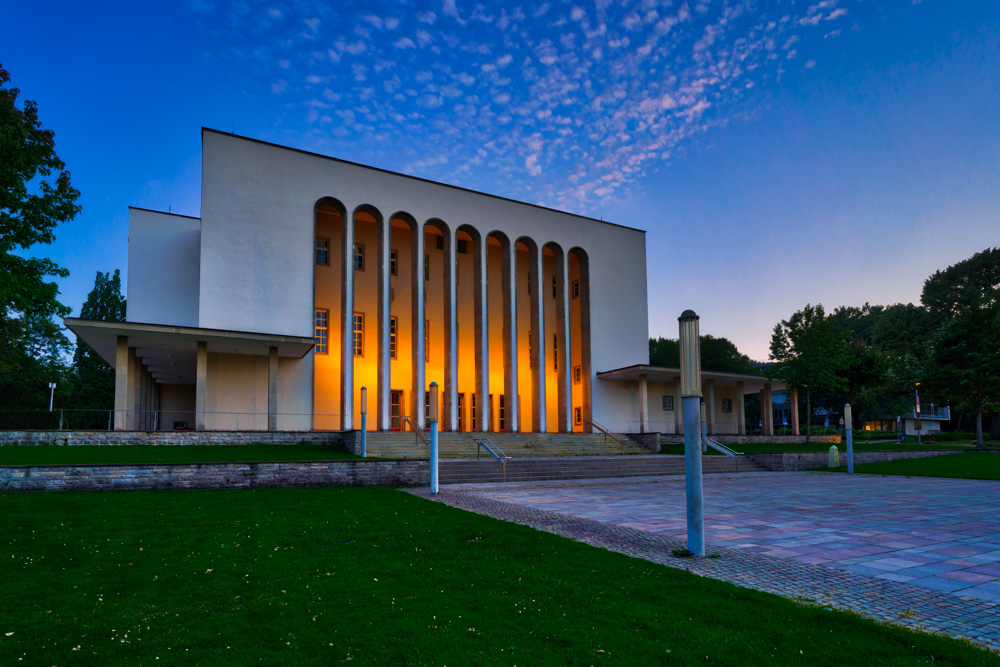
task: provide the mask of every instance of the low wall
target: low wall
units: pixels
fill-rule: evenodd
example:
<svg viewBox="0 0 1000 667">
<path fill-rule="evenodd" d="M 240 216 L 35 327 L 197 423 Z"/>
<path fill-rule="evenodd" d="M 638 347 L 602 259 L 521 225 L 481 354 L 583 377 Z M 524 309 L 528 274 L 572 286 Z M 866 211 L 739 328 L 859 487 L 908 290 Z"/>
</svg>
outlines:
<svg viewBox="0 0 1000 667">
<path fill-rule="evenodd" d="M 130 464 L 11 466 L 0 466 L 0 492 L 39 491 L 202 489 L 237 488 L 273 488 L 339 486 L 372 486 L 401 487 L 429 485 L 429 460 L 362 460 L 283 462 Z"/>
<path fill-rule="evenodd" d="M 785 444 L 806 444 L 806 436 L 776 435 L 772 436 L 756 435 L 738 435 L 716 434 L 709 437 L 717 442 L 727 445 L 780 443 Z M 810 443 L 833 444 L 840 444 L 842 437 L 838 434 L 831 435 L 811 435 Z M 684 435 L 659 434 L 659 444 L 684 444 Z"/>
<path fill-rule="evenodd" d="M 179 446 L 194 445 L 303 444 L 343 444 L 349 450 L 353 440 L 358 437 L 358 432 L 300 431 L 284 431 L 278 432 L 258 431 L 62 431 L 0 431 L 0 446 L 26 446 L 39 445 L 62 446 L 91 445 L 114 446 L 143 445 L 160 445 Z"/>
<path fill-rule="evenodd" d="M 746 457 L 772 471 L 797 471 L 828 467 L 828 452 L 786 452 L 784 453 L 747 453 Z M 854 452 L 854 465 L 938 456 L 958 453 L 962 450 L 885 450 L 881 451 L 870 451 Z M 846 451 L 839 451 L 840 465 L 846 465 Z"/>
</svg>

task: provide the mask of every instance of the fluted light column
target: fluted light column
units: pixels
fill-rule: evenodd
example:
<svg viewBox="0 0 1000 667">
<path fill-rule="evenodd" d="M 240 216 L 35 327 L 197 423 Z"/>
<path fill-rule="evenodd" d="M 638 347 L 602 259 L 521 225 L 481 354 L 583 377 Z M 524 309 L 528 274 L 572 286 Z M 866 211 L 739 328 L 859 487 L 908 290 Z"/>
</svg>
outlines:
<svg viewBox="0 0 1000 667">
<path fill-rule="evenodd" d="M 509 432 L 519 432 L 518 369 L 517 312 L 516 285 L 516 246 L 509 242 L 503 248 L 502 272 L 503 330 L 504 385 L 505 403 L 505 429 Z"/>
<path fill-rule="evenodd" d="M 530 343 L 531 357 L 530 361 L 532 378 L 532 431 L 543 433 L 547 431 L 546 363 L 546 347 L 544 301 L 544 287 L 542 278 L 544 274 L 544 252 L 535 244 L 529 250 L 529 284 L 532 288 L 530 296 Z"/>
<path fill-rule="evenodd" d="M 354 364 L 353 335 L 354 289 L 355 278 L 354 273 L 353 250 L 356 225 L 352 208 L 347 208 L 348 213 L 342 227 L 342 249 L 341 314 L 341 430 L 353 430 Z"/>
</svg>

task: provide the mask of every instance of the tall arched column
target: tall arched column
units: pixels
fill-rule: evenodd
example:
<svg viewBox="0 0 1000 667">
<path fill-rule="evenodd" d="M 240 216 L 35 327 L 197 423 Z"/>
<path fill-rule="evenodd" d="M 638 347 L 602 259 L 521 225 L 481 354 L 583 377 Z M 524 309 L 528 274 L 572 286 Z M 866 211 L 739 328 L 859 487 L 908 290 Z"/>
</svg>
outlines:
<svg viewBox="0 0 1000 667">
<path fill-rule="evenodd" d="M 415 225 L 412 243 L 411 280 L 412 312 L 412 376 L 411 417 L 421 430 L 425 427 L 425 393 L 427 389 L 425 378 L 425 306 L 424 298 L 425 288 L 424 275 L 425 233 L 421 225 Z"/>
<path fill-rule="evenodd" d="M 593 419 L 592 406 L 592 372 L 591 349 L 591 333 L 589 287 L 589 257 L 583 249 L 577 247 L 570 250 L 568 256 L 576 262 L 576 278 L 579 292 L 575 295 L 578 302 L 579 324 L 579 344 L 580 348 L 578 352 L 581 371 L 580 404 L 582 419 L 589 420 Z M 583 430 L 588 433 L 593 431 L 592 427 L 585 420 Z M 572 285 L 572 264 L 568 264 L 570 271 L 569 281 Z M 572 360 L 569 367 L 572 374 Z M 573 297 L 568 301 L 573 304 Z"/>
<path fill-rule="evenodd" d="M 544 323 L 544 287 L 542 279 L 544 275 L 543 260 L 543 253 L 536 243 L 529 246 L 529 285 L 535 288 L 531 290 L 530 303 L 531 358 L 530 362 L 532 378 L 532 432 L 545 433 L 547 428 L 546 371 L 546 353 Z"/>
<path fill-rule="evenodd" d="M 378 317 L 377 321 L 378 333 L 378 383 L 376 401 L 376 428 L 380 431 L 390 431 L 390 402 L 391 380 L 390 335 L 391 302 L 390 297 L 391 282 L 390 273 L 391 226 L 392 216 L 384 216 L 379 225 L 378 264 L 379 279 L 378 286 Z"/>
<path fill-rule="evenodd" d="M 488 432 L 490 427 L 489 398 L 489 355 L 488 332 L 487 283 L 487 245 L 485 236 L 481 236 L 474 242 L 474 319 L 475 323 L 474 342 L 476 361 L 475 377 L 477 416 L 478 423 L 473 425 L 473 429 L 483 432 Z"/>
<path fill-rule="evenodd" d="M 458 430 L 460 422 L 458 399 L 458 347 L 457 324 L 457 249 L 456 233 L 448 229 L 445 235 L 445 273 L 446 291 L 444 308 L 445 312 L 445 376 L 444 381 L 446 422 L 444 426 L 446 430 Z"/>
<path fill-rule="evenodd" d="M 354 274 L 353 251 L 355 233 L 355 222 L 353 212 L 349 218 L 345 217 L 342 227 L 342 239 L 341 256 L 342 269 L 341 292 L 341 403 L 341 430 L 353 430 L 354 394 L 354 358 L 353 335 L 354 295 Z"/>
<path fill-rule="evenodd" d="M 558 357 L 558 370 L 557 374 L 558 388 L 558 426 L 560 432 L 572 432 L 573 428 L 572 412 L 571 359 L 570 319 L 568 293 L 568 253 L 563 252 L 556 256 L 557 310 L 557 326 L 559 338 L 562 344 L 557 351 Z"/>
<path fill-rule="evenodd" d="M 502 243 L 503 249 L 502 271 L 503 315 L 503 355 L 504 365 L 505 427 L 506 431 L 519 432 L 518 369 L 517 316 L 516 307 L 516 250 L 514 244 L 507 241 Z"/>
</svg>

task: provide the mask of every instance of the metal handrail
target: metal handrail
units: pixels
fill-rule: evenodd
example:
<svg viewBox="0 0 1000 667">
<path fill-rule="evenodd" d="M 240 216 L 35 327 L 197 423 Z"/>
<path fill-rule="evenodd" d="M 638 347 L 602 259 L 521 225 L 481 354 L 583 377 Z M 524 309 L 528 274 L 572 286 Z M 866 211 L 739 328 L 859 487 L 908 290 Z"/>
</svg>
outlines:
<svg viewBox="0 0 1000 667">
<path fill-rule="evenodd" d="M 710 447 L 731 458 L 736 462 L 736 472 L 739 473 L 739 458 L 743 453 L 734 450 L 706 436 L 707 437 L 703 437 L 703 445 Z"/>
<path fill-rule="evenodd" d="M 474 441 L 477 443 L 477 461 L 480 457 L 481 448 L 485 447 L 490 454 L 502 465 L 503 471 L 503 478 L 506 482 L 506 463 L 512 458 L 502 451 L 499 446 L 487 438 L 478 438 Z"/>
<path fill-rule="evenodd" d="M 582 423 L 589 424 L 605 435 L 605 443 L 606 443 L 608 436 L 620 444 L 622 448 L 622 454 L 625 455 L 626 440 L 623 436 L 614 433 L 595 421 L 590 419 L 585 419 Z"/>
<path fill-rule="evenodd" d="M 410 416 L 402 416 L 401 419 L 403 424 L 409 425 L 411 429 L 415 434 L 419 440 L 428 445 L 430 444 L 430 440 L 423 431 Z"/>
</svg>

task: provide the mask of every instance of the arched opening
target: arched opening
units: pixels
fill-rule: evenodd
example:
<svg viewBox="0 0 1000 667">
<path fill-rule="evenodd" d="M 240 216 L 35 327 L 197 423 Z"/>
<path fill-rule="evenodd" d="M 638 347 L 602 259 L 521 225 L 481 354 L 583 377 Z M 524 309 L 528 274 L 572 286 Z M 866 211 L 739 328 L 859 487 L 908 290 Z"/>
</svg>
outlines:
<svg viewBox="0 0 1000 667">
<path fill-rule="evenodd" d="M 488 395 L 489 364 L 485 331 L 488 314 L 483 307 L 485 300 L 485 257 L 480 232 L 470 225 L 461 225 L 455 232 L 456 256 L 455 268 L 456 274 L 457 407 L 458 418 L 455 429 L 469 431 L 485 431 L 489 429 L 488 401 L 480 398 Z"/>
<path fill-rule="evenodd" d="M 353 308 L 350 314 L 349 327 L 346 331 L 347 352 L 353 363 L 352 382 L 344 382 L 352 388 L 352 400 L 344 412 L 353 416 L 352 422 L 345 421 L 343 428 L 361 427 L 361 388 L 366 387 L 371 402 L 376 403 L 375 397 L 379 396 L 379 331 L 380 233 L 382 217 L 379 211 L 370 205 L 363 205 L 354 210 L 354 232 L 350 258 L 353 275 Z M 368 422 L 368 430 L 377 430 L 378 426 L 376 418 Z"/>
<path fill-rule="evenodd" d="M 574 247 L 569 251 L 568 258 L 569 280 L 570 349 L 571 367 L 573 432 L 592 432 L 589 422 L 592 418 L 591 397 L 592 378 L 590 326 L 589 277 L 589 259 L 587 253 L 579 247 Z"/>
<path fill-rule="evenodd" d="M 382 427 L 395 431 L 406 430 L 405 418 L 409 417 L 417 423 L 417 417 L 423 412 L 418 408 L 423 404 L 422 393 L 418 404 L 417 397 L 422 388 L 418 371 L 423 369 L 422 349 L 414 344 L 423 341 L 421 317 L 422 305 L 420 298 L 423 286 L 416 278 L 422 262 L 417 237 L 418 223 L 407 213 L 398 212 L 391 217 L 389 228 L 388 290 L 389 318 L 384 330 L 389 369 L 388 376 L 389 387 L 382 395 L 385 423 Z"/>
<path fill-rule="evenodd" d="M 425 382 L 429 388 L 430 382 L 438 382 L 441 401 L 439 418 L 441 430 L 453 430 L 451 411 L 453 398 L 451 388 L 454 383 L 453 368 L 450 364 L 451 332 L 451 294 L 450 285 L 452 269 L 451 254 L 451 236 L 447 225 L 439 219 L 433 219 L 424 224 L 425 277 Z"/>
<path fill-rule="evenodd" d="M 487 237 L 487 288 L 489 351 L 489 380 L 490 430 L 501 432 L 519 432 L 519 410 L 517 366 L 517 341 L 514 334 L 517 324 L 514 295 L 515 291 L 515 274 L 510 239 L 503 232 L 493 231 Z"/>
<path fill-rule="evenodd" d="M 545 339 L 544 314 L 542 309 L 544 302 L 541 296 L 541 258 L 537 244 L 530 237 L 520 237 L 515 244 L 516 266 L 517 340 L 518 344 L 518 393 L 520 397 L 520 417 L 522 427 L 529 428 L 533 432 L 545 432 L 547 423 L 544 367 L 545 349 L 542 343 Z"/>
<path fill-rule="evenodd" d="M 545 340 L 541 342 L 544 346 L 547 420 L 547 432 L 567 432 L 573 430 L 569 415 L 571 396 L 569 388 L 568 355 L 568 323 L 569 315 L 566 302 L 566 258 L 563 250 L 557 243 L 549 242 L 544 245 L 542 252 L 543 275 L 541 281 L 540 297 L 543 302 Z"/>
<path fill-rule="evenodd" d="M 343 259 L 345 255 L 343 225 L 347 213 L 343 204 L 335 199 L 327 197 L 319 200 L 314 207 L 314 309 L 314 334 L 317 342 L 312 352 L 314 369 L 313 394 L 314 430 L 338 430 L 342 428 L 341 401 L 342 298 Z"/>
</svg>

